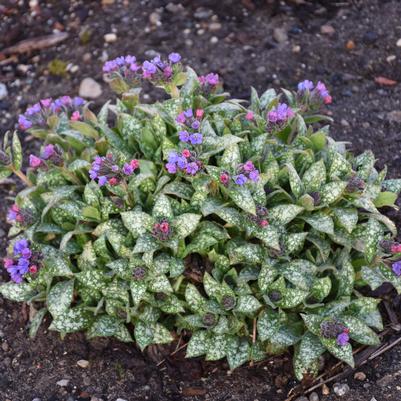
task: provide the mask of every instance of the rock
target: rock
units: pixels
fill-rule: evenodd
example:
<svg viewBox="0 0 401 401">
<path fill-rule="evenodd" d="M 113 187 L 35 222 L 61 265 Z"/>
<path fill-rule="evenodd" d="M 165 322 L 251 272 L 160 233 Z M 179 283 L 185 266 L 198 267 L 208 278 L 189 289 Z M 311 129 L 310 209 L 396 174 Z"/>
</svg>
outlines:
<svg viewBox="0 0 401 401">
<path fill-rule="evenodd" d="M 88 63 L 92 60 L 92 56 L 91 53 L 87 52 L 89 53 L 85 53 L 83 56 L 83 59 L 84 63 Z"/>
<path fill-rule="evenodd" d="M 393 378 L 391 374 L 388 374 L 384 376 L 383 377 L 376 381 L 376 384 L 382 387 L 384 387 L 391 383 L 393 380 Z"/>
<path fill-rule="evenodd" d="M 176 4 L 171 2 L 167 4 L 165 8 L 166 8 L 166 10 L 173 14 L 175 14 L 183 11 L 184 9 L 183 5 L 180 3 Z"/>
<path fill-rule="evenodd" d="M 256 73 L 261 75 L 266 73 L 266 67 L 264 66 L 260 66 L 256 68 Z"/>
<path fill-rule="evenodd" d="M 103 399 L 93 396 L 92 396 L 90 400 L 91 401 L 103 401 Z"/>
<path fill-rule="evenodd" d="M 294 400 L 296 401 L 309 401 L 307 397 L 303 396 L 301 397 L 299 397 Z"/>
<path fill-rule="evenodd" d="M 319 401 L 319 396 L 316 392 L 312 392 L 309 397 L 309 401 Z"/>
<path fill-rule="evenodd" d="M 79 360 L 77 363 L 78 366 L 85 369 L 86 368 L 89 366 L 89 361 L 85 360 Z"/>
<path fill-rule="evenodd" d="M 4 352 L 8 352 L 10 349 L 10 348 L 7 342 L 3 342 L 1 345 L 1 347 Z"/>
<path fill-rule="evenodd" d="M 355 47 L 356 46 L 354 41 L 352 40 L 348 40 L 346 44 L 347 51 L 348 50 L 353 50 Z"/>
<path fill-rule="evenodd" d="M 41 399 L 39 398 L 35 398 L 31 401 L 41 401 Z"/>
<path fill-rule="evenodd" d="M 115 401 L 127 401 L 127 400 L 119 398 Z"/>
<path fill-rule="evenodd" d="M 323 384 L 322 389 L 322 394 L 324 395 L 328 395 L 330 394 L 330 390 L 328 386 L 325 384 Z"/>
<path fill-rule="evenodd" d="M 333 35 L 335 32 L 335 30 L 333 26 L 329 25 L 322 25 L 320 29 L 320 31 L 322 34 L 329 35 Z"/>
<path fill-rule="evenodd" d="M 6 85 L 4 83 L 0 83 L 0 100 L 1 100 L 5 99 L 8 95 L 8 91 Z"/>
<path fill-rule="evenodd" d="M 65 387 L 68 386 L 69 382 L 69 380 L 67 379 L 61 379 L 63 380 L 59 380 L 56 384 L 61 387 Z"/>
<path fill-rule="evenodd" d="M 210 18 L 213 14 L 213 12 L 211 9 L 207 9 L 202 7 L 200 7 L 195 10 L 194 16 L 196 19 L 203 20 Z"/>
<path fill-rule="evenodd" d="M 222 28 L 222 24 L 218 22 L 212 22 L 209 26 L 209 30 L 212 31 L 217 31 L 221 29 Z"/>
<path fill-rule="evenodd" d="M 212 38 L 211 36 L 210 42 L 211 44 L 215 44 L 218 43 L 219 39 L 215 36 L 213 36 Z"/>
<path fill-rule="evenodd" d="M 342 397 L 346 395 L 350 390 L 350 386 L 349 388 L 348 384 L 342 383 L 335 383 L 333 387 L 333 389 L 334 393 L 340 397 Z"/>
<path fill-rule="evenodd" d="M 374 397 L 372 397 L 370 401 L 376 401 L 378 400 Z"/>
<path fill-rule="evenodd" d="M 401 47 L 401 38 L 397 40 L 396 45 L 397 47 Z"/>
<path fill-rule="evenodd" d="M 392 122 L 394 122 L 401 123 L 401 110 L 393 110 L 395 111 L 388 112 L 387 115 L 387 119 Z"/>
<path fill-rule="evenodd" d="M 344 119 L 341 119 L 341 122 L 340 122 L 343 127 L 349 127 L 350 125 L 348 121 Z"/>
<path fill-rule="evenodd" d="M 81 82 L 79 89 L 79 96 L 83 97 L 84 98 L 95 99 L 99 97 L 102 93 L 102 90 L 100 84 L 98 83 L 93 79 L 88 77 L 89 78 L 84 78 Z"/>
<path fill-rule="evenodd" d="M 372 31 L 367 31 L 363 36 L 363 41 L 367 44 L 372 44 L 376 42 L 379 38 L 379 36 L 376 32 Z"/>
<path fill-rule="evenodd" d="M 286 29 L 282 28 L 275 28 L 273 31 L 273 38 L 279 43 L 283 43 L 287 41 L 288 39 L 288 35 Z"/>
<path fill-rule="evenodd" d="M 362 381 L 366 380 L 366 374 L 363 372 L 356 372 L 354 375 L 354 379 L 357 380 Z"/>
<path fill-rule="evenodd" d="M 161 25 L 161 16 L 160 14 L 156 12 L 152 12 L 149 16 L 149 22 L 153 25 L 157 25 L 157 26 Z"/>
<path fill-rule="evenodd" d="M 294 47 L 293 45 L 292 52 L 295 53 L 300 53 L 301 49 L 301 46 L 297 45 L 295 45 Z"/>
<path fill-rule="evenodd" d="M 113 43 L 117 41 L 117 35 L 114 33 L 108 33 L 104 35 L 104 39 L 106 43 Z"/>
<path fill-rule="evenodd" d="M 396 60 L 396 55 L 389 55 L 386 59 L 386 61 L 390 63 L 395 60 Z"/>
</svg>

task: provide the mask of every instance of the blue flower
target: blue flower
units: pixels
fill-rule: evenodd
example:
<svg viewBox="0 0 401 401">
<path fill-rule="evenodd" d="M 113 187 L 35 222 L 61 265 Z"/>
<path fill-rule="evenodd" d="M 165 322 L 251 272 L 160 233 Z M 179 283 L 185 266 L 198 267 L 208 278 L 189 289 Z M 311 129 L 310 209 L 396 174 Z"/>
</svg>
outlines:
<svg viewBox="0 0 401 401">
<path fill-rule="evenodd" d="M 234 179 L 235 183 L 241 186 L 242 186 L 248 181 L 247 177 L 243 174 L 241 174 L 237 175 Z"/>
<path fill-rule="evenodd" d="M 195 145 L 200 144 L 202 144 L 203 140 L 203 138 L 202 134 L 198 133 L 193 133 L 195 134 L 190 135 L 189 139 L 191 143 L 191 144 Z"/>
</svg>

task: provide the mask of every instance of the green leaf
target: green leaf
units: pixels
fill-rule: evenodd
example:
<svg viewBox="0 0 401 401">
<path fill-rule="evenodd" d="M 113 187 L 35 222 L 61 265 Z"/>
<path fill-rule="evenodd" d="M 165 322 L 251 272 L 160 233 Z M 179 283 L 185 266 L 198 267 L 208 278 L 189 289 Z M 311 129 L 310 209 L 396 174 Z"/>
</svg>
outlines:
<svg viewBox="0 0 401 401">
<path fill-rule="evenodd" d="M 170 202 L 168 197 L 162 194 L 160 194 L 157 198 L 154 206 L 152 214 L 155 219 L 160 219 L 165 218 L 169 219 L 173 218 L 173 213 Z"/>
<path fill-rule="evenodd" d="M 153 238 L 151 234 L 145 234 L 143 235 L 137 239 L 134 249 L 131 251 L 134 253 L 139 253 L 152 252 L 158 249 L 160 247 L 159 246 L 155 238 Z"/>
<path fill-rule="evenodd" d="M 274 249 L 279 251 L 281 250 L 280 245 L 280 237 L 278 231 L 273 227 L 269 225 L 269 226 L 262 228 L 258 228 L 252 232 L 253 236 L 261 240 L 266 246 Z"/>
<path fill-rule="evenodd" d="M 320 278 L 316 278 L 310 291 L 310 294 L 316 301 L 321 302 L 329 295 L 332 287 L 332 283 L 330 277 L 326 277 Z"/>
<path fill-rule="evenodd" d="M 239 338 L 235 336 L 231 336 L 227 338 L 226 351 L 226 355 L 230 370 L 232 370 L 240 366 L 248 361 L 249 359 L 250 348 L 248 340 L 245 338 Z"/>
<path fill-rule="evenodd" d="M 347 182 L 341 181 L 334 181 L 336 182 L 331 182 L 326 184 L 322 186 L 320 194 L 321 196 L 321 202 L 324 204 L 330 204 L 336 202 L 341 196 L 345 189 L 347 185 Z"/>
<path fill-rule="evenodd" d="M 263 263 L 261 268 L 258 279 L 258 285 L 261 291 L 266 293 L 270 285 L 274 280 L 277 275 L 277 271 L 274 267 L 267 263 Z"/>
<path fill-rule="evenodd" d="M 310 262 L 306 260 L 298 259 L 300 260 L 294 260 L 282 266 L 279 270 L 287 280 L 302 290 L 308 291 L 311 287 L 313 283 L 313 278 L 317 270 L 317 266 Z"/>
<path fill-rule="evenodd" d="M 203 331 L 197 331 L 193 332 L 193 333 L 186 349 L 186 358 L 195 357 L 197 357 L 206 354 L 208 347 L 208 336 L 206 331 L 202 330 Z"/>
<path fill-rule="evenodd" d="M 176 234 L 179 239 L 183 239 L 192 233 L 196 229 L 199 222 L 202 216 L 197 214 L 189 213 L 184 213 L 173 220 L 173 224 Z"/>
<path fill-rule="evenodd" d="M 174 182 L 168 184 L 164 187 L 162 191 L 164 194 L 173 195 L 177 196 L 177 197 L 189 200 L 192 196 L 194 192 L 191 185 L 189 185 L 183 182 L 178 181 L 174 181 Z"/>
<path fill-rule="evenodd" d="M 257 323 L 257 330 L 258 336 L 261 341 L 265 341 L 271 339 L 273 339 L 278 332 L 281 326 L 283 319 L 283 313 L 275 311 L 269 308 L 262 312 L 258 318 Z"/>
<path fill-rule="evenodd" d="M 74 280 L 67 281 L 63 281 L 59 282 L 52 287 L 47 296 L 47 307 L 54 319 L 61 315 L 67 312 L 71 304 L 73 298 L 74 284 Z"/>
<path fill-rule="evenodd" d="M 296 198 L 300 197 L 304 191 L 304 187 L 302 182 L 295 168 L 292 164 L 286 164 L 286 167 L 288 171 L 289 176 L 289 180 L 292 193 L 294 194 Z"/>
<path fill-rule="evenodd" d="M 132 338 L 128 330 L 124 324 L 118 319 L 114 317 L 106 315 L 98 316 L 91 326 L 87 333 L 88 338 L 101 337 L 109 337 L 113 336 L 121 341 L 126 342 L 131 342 Z"/>
<path fill-rule="evenodd" d="M 55 277 L 70 277 L 74 274 L 71 270 L 70 266 L 66 259 L 60 256 L 58 257 L 53 257 L 47 258 L 44 260 L 44 264 L 46 269 L 50 276 Z"/>
<path fill-rule="evenodd" d="M 401 193 L 401 179 L 389 179 L 384 181 L 383 180 L 382 186 L 384 190 L 396 193 L 397 195 L 400 191 Z"/>
<path fill-rule="evenodd" d="M 16 170 L 20 170 L 22 166 L 22 149 L 20 141 L 16 132 L 13 133 L 12 144 L 12 155 L 13 165 L 15 169 Z"/>
<path fill-rule="evenodd" d="M 334 225 L 333 221 L 331 217 L 321 212 L 319 212 L 312 214 L 313 215 L 303 217 L 304 220 L 311 226 L 316 230 L 327 234 L 333 234 L 334 232 Z"/>
<path fill-rule="evenodd" d="M 104 289 L 107 285 L 106 277 L 104 273 L 99 270 L 95 270 L 91 269 L 93 270 L 85 270 L 79 273 L 76 273 L 75 276 L 78 280 L 81 283 L 85 286 L 90 288 L 94 290 L 100 290 Z"/>
<path fill-rule="evenodd" d="M 398 194 L 393 192 L 385 191 L 386 192 L 381 192 L 376 198 L 374 201 L 374 205 L 379 208 L 381 207 L 388 206 L 394 206 L 398 196 Z"/>
<path fill-rule="evenodd" d="M 255 203 L 249 190 L 249 189 L 244 186 L 237 186 L 229 190 L 229 196 L 238 207 L 242 209 L 248 213 L 255 215 L 256 213 L 256 208 Z"/>
<path fill-rule="evenodd" d="M 323 159 L 320 159 L 319 161 L 311 165 L 307 171 L 304 174 L 302 178 L 302 182 L 305 188 L 305 192 L 311 192 L 318 191 L 322 185 L 326 182 L 326 168 Z"/>
<path fill-rule="evenodd" d="M 350 332 L 349 334 L 351 338 L 359 343 L 369 345 L 376 345 L 380 344 L 380 340 L 376 333 L 372 330 L 364 323 L 356 317 L 345 315 L 341 317 L 342 322 L 346 325 Z"/>
<path fill-rule="evenodd" d="M 308 235 L 308 233 L 306 232 L 302 232 L 300 233 L 293 233 L 285 235 L 284 240 L 284 249 L 287 254 L 296 253 L 302 250 L 304 246 L 305 239 Z"/>
<path fill-rule="evenodd" d="M 251 295 L 241 295 L 238 297 L 237 304 L 235 310 L 238 312 L 248 314 L 254 314 L 261 306 L 260 302 L 253 296 Z"/>
<path fill-rule="evenodd" d="M 39 328 L 43 320 L 43 319 L 47 312 L 47 308 L 42 308 L 38 311 L 37 311 L 30 323 L 29 332 L 29 336 L 31 339 L 35 338 Z"/>
<path fill-rule="evenodd" d="M 134 238 L 137 238 L 146 232 L 151 230 L 155 221 L 154 221 L 153 217 L 144 212 L 138 211 L 130 211 L 128 212 L 121 213 L 121 217 L 124 224 L 127 229 L 133 234 Z"/>
<path fill-rule="evenodd" d="M 8 282 L 0 285 L 0 294 L 7 299 L 14 301 L 20 302 L 27 301 L 35 295 L 36 293 L 31 287 L 28 283 L 22 283 L 18 284 L 13 282 Z"/>
<path fill-rule="evenodd" d="M 220 162 L 220 166 L 224 168 L 231 169 L 235 169 L 241 162 L 241 157 L 240 150 L 238 144 L 233 144 L 226 148 L 221 158 Z"/>
<path fill-rule="evenodd" d="M 205 359 L 208 361 L 215 361 L 224 358 L 226 355 L 226 351 L 227 339 L 225 335 L 211 334 L 208 340 L 207 345 L 207 351 Z"/>
<path fill-rule="evenodd" d="M 336 339 L 328 339 L 323 337 L 319 337 L 321 342 L 326 348 L 330 353 L 338 359 L 345 362 L 353 368 L 354 366 L 354 361 L 352 353 L 352 347 L 348 342 L 345 346 L 340 346 L 336 343 Z"/>
<path fill-rule="evenodd" d="M 305 209 L 297 205 L 278 205 L 269 210 L 269 217 L 271 222 L 279 226 L 288 224 L 290 222 L 299 214 Z"/>
<path fill-rule="evenodd" d="M 50 325 L 49 329 L 57 331 L 64 333 L 69 333 L 78 331 L 83 330 L 89 327 L 93 319 L 90 312 L 79 307 L 74 307 L 76 308 L 69 309 L 65 312 L 57 316 Z"/>
<path fill-rule="evenodd" d="M 333 211 L 337 221 L 339 225 L 343 227 L 349 233 L 351 233 L 356 226 L 358 221 L 358 212 L 356 209 L 352 208 L 333 208 Z"/>
</svg>

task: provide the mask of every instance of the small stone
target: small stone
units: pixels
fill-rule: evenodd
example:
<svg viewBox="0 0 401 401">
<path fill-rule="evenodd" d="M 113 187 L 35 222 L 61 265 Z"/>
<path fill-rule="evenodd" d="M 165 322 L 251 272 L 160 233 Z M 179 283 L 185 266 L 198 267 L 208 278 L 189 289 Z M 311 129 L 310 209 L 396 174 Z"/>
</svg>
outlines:
<svg viewBox="0 0 401 401">
<path fill-rule="evenodd" d="M 197 31 L 197 35 L 201 36 L 202 35 L 206 32 L 205 31 L 204 29 L 200 29 Z"/>
<path fill-rule="evenodd" d="M 192 47 L 193 45 L 193 41 L 190 39 L 186 39 L 185 41 L 185 45 L 188 47 Z"/>
<path fill-rule="evenodd" d="M 382 387 L 384 387 L 391 383 L 393 380 L 393 378 L 391 374 L 387 374 L 381 378 L 380 379 L 376 381 L 376 384 Z"/>
<path fill-rule="evenodd" d="M 296 401 L 309 401 L 307 397 L 303 396 L 301 397 L 299 397 L 294 400 Z"/>
<path fill-rule="evenodd" d="M 23 74 L 26 74 L 29 70 L 30 66 L 28 65 L 23 64 L 19 64 L 17 67 L 17 70 Z"/>
<path fill-rule="evenodd" d="M 59 381 L 56 384 L 61 387 L 65 387 L 68 386 L 69 382 L 69 380 L 67 379 L 63 379 Z"/>
<path fill-rule="evenodd" d="M 85 360 L 79 360 L 77 363 L 78 366 L 85 369 L 86 368 L 89 366 L 89 361 Z"/>
<path fill-rule="evenodd" d="M 1 345 L 1 347 L 4 352 L 8 352 L 10 349 L 10 348 L 7 342 L 3 342 Z"/>
<path fill-rule="evenodd" d="M 333 389 L 334 393 L 340 397 L 342 397 L 346 395 L 350 390 L 350 386 L 349 388 L 348 384 L 342 383 L 335 383 L 333 387 Z"/>
<path fill-rule="evenodd" d="M 212 31 L 217 31 L 221 29 L 222 28 L 222 24 L 218 22 L 212 22 L 209 26 L 209 30 Z"/>
<path fill-rule="evenodd" d="M 379 38 L 379 35 L 375 32 L 371 31 L 367 31 L 363 36 L 363 41 L 368 44 L 372 44 L 376 42 Z"/>
<path fill-rule="evenodd" d="M 391 55 L 387 57 L 386 60 L 386 61 L 390 63 L 395 60 L 396 60 L 396 55 Z"/>
<path fill-rule="evenodd" d="M 74 74 L 75 73 L 79 70 L 79 66 L 75 65 L 72 65 L 70 69 L 70 72 Z"/>
<path fill-rule="evenodd" d="M 90 400 L 91 401 L 103 401 L 103 399 L 93 396 L 92 396 Z"/>
<path fill-rule="evenodd" d="M 356 46 L 354 41 L 352 40 L 348 40 L 346 44 L 347 51 L 348 50 L 353 50 L 355 47 Z"/>
<path fill-rule="evenodd" d="M 328 395 L 330 394 L 330 390 L 328 386 L 325 384 L 323 384 L 322 389 L 322 394 L 324 395 Z"/>
<path fill-rule="evenodd" d="M 99 97 L 102 93 L 102 89 L 99 83 L 98 83 L 93 79 L 88 77 L 82 80 L 79 89 L 79 96 L 83 97 L 84 98 L 95 99 Z"/>
<path fill-rule="evenodd" d="M 376 401 L 378 400 L 374 397 L 372 397 L 370 401 Z"/>
<path fill-rule="evenodd" d="M 114 33 L 108 33 L 104 35 L 104 39 L 106 43 L 113 43 L 117 41 L 117 35 Z"/>
<path fill-rule="evenodd" d="M 387 115 L 387 119 L 392 122 L 394 122 L 401 123 L 401 110 L 393 110 L 395 111 L 388 112 Z"/>
<path fill-rule="evenodd" d="M 309 401 L 319 401 L 319 396 L 316 392 L 312 392 L 309 397 Z"/>
<path fill-rule="evenodd" d="M 396 45 L 397 47 L 401 47 L 401 38 L 397 40 Z"/>
<path fill-rule="evenodd" d="M 194 16 L 196 19 L 203 20 L 210 18 L 212 16 L 213 12 L 211 9 L 207 9 L 202 7 L 200 7 L 195 10 Z"/>
<path fill-rule="evenodd" d="M 152 12 L 149 16 L 149 22 L 153 25 L 157 25 L 157 26 L 161 25 L 161 16 L 160 14 L 156 12 Z"/>
<path fill-rule="evenodd" d="M 273 38 L 279 43 L 283 43 L 287 41 L 288 39 L 288 35 L 286 29 L 282 28 L 275 28 L 273 31 Z"/>
<path fill-rule="evenodd" d="M 356 372 L 354 375 L 354 379 L 357 380 L 362 381 L 366 380 L 366 374 L 363 372 Z"/>
<path fill-rule="evenodd" d="M 166 8 L 166 10 L 173 14 L 179 13 L 180 12 L 184 10 L 184 8 L 182 4 L 181 3 L 177 4 L 171 2 L 167 4 L 165 8 Z"/>
<path fill-rule="evenodd" d="M 35 398 L 31 401 L 41 401 L 41 399 L 39 398 Z"/>
<path fill-rule="evenodd" d="M 105 6 L 114 4 L 115 0 L 102 0 L 102 5 Z"/>
<path fill-rule="evenodd" d="M 294 47 L 293 45 L 292 52 L 295 53 L 300 53 L 301 49 L 301 46 L 299 45 L 295 45 Z"/>
<path fill-rule="evenodd" d="M 83 60 L 85 63 L 89 63 L 91 61 L 92 57 L 91 53 L 85 53 L 83 56 Z"/>
<path fill-rule="evenodd" d="M 322 25 L 320 29 L 320 31 L 322 34 L 329 35 L 333 35 L 335 32 L 335 30 L 333 26 L 329 25 Z"/>
<path fill-rule="evenodd" d="M 266 67 L 264 66 L 260 66 L 256 68 L 256 73 L 261 75 L 266 73 Z"/>
<path fill-rule="evenodd" d="M 119 398 L 115 401 L 127 401 L 127 400 L 120 398 Z"/>
<path fill-rule="evenodd" d="M 4 83 L 0 83 L 0 100 L 1 100 L 5 99 L 8 95 L 8 91 L 6 85 Z"/>
<path fill-rule="evenodd" d="M 219 39 L 215 36 L 213 36 L 212 38 L 211 36 L 210 42 L 211 44 L 215 44 L 218 43 Z"/>
<path fill-rule="evenodd" d="M 341 119 L 341 122 L 340 122 L 343 127 L 349 127 L 350 125 L 348 121 L 344 119 Z"/>
</svg>

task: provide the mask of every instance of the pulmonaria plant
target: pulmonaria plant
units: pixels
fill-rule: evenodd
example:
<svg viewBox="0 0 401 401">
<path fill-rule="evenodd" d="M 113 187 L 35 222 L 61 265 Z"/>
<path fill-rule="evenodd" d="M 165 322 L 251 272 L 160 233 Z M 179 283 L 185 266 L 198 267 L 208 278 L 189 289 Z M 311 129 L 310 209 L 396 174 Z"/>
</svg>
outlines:
<svg viewBox="0 0 401 401">
<path fill-rule="evenodd" d="M 302 81 L 294 91 L 269 89 L 259 96 L 252 88 L 250 103 L 228 97 L 215 73 L 199 76 L 189 67 L 184 68 L 178 53 L 167 56 L 141 62 L 133 56 L 119 57 L 104 64 L 103 72 L 113 88 L 121 95 L 115 104 L 106 103 L 97 115 L 76 98 L 45 99 L 28 109 L 20 119 L 20 128 L 42 141 L 41 151 L 23 162 L 19 135 L 6 133 L 0 151 L 0 179 L 15 174 L 27 185 L 16 197 L 8 212 L 10 245 L 3 263 L 11 280 L 0 285 L 0 294 L 15 301 L 33 303 L 38 311 L 31 323 L 30 334 L 34 335 L 46 313 L 52 316 L 50 329 L 65 334 L 83 330 L 89 338 L 111 335 L 124 342 L 135 341 L 142 350 L 151 344 L 165 344 L 179 337 L 187 341 L 187 357 L 205 356 L 208 361 L 226 358 L 231 369 L 293 348 L 295 377 L 318 373 L 321 357 L 326 351 L 353 366 L 352 348 L 358 344 L 377 345 L 383 324 L 377 306 L 381 300 L 358 288 L 368 286 L 374 290 L 387 281 L 401 294 L 401 246 L 396 240 L 395 224 L 379 208 L 393 207 L 401 187 L 401 179 L 385 179 L 386 171 L 375 168 L 375 158 L 371 150 L 355 156 L 330 137 L 325 108 L 332 98 L 323 82 Z M 170 96 L 165 100 L 147 104 L 141 102 L 140 85 L 144 82 L 163 88 Z"/>
</svg>

